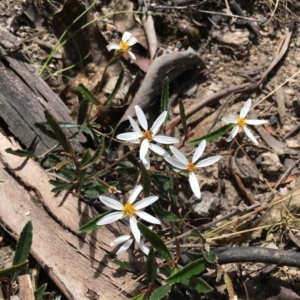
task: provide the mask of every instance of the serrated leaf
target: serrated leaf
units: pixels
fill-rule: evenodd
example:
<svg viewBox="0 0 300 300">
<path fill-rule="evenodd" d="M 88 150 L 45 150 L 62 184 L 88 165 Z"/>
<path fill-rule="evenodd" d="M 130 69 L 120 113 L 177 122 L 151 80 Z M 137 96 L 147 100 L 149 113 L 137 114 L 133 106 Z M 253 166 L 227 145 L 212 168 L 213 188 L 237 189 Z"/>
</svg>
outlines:
<svg viewBox="0 0 300 300">
<path fill-rule="evenodd" d="M 108 97 L 104 104 L 104 108 L 105 107 L 109 106 L 112 101 L 115 97 L 119 90 L 122 84 L 124 77 L 124 68 L 122 68 L 119 75 L 115 86 L 112 92 Z"/>
<path fill-rule="evenodd" d="M 205 141 L 209 142 L 213 141 L 217 139 L 233 128 L 234 124 L 228 124 L 202 137 L 189 141 L 188 144 L 195 145 L 199 145 L 202 140 L 207 140 Z"/>
<path fill-rule="evenodd" d="M 141 161 L 140 166 L 142 176 L 143 184 L 143 193 L 145 197 L 148 197 L 150 193 L 151 189 L 151 180 L 149 172 L 146 169 L 143 163 Z"/>
<path fill-rule="evenodd" d="M 131 264 L 129 263 L 131 262 L 121 261 L 117 259 L 113 259 L 111 262 L 115 264 L 121 268 L 121 269 L 126 270 L 132 272 L 134 272 L 135 271 Z"/>
<path fill-rule="evenodd" d="M 171 253 L 168 249 L 165 244 L 160 238 L 157 234 L 144 225 L 142 223 L 138 222 L 138 227 L 141 232 L 141 233 L 145 238 L 146 240 L 150 242 L 153 247 L 154 248 L 155 248 L 166 261 L 170 261 L 174 258 L 173 257 Z"/>
<path fill-rule="evenodd" d="M 197 277 L 192 277 L 192 278 L 181 281 L 181 283 L 187 286 L 191 289 L 195 290 L 199 293 L 203 294 L 204 293 L 208 293 L 213 291 L 213 288 L 205 281 L 201 278 Z"/>
<path fill-rule="evenodd" d="M 167 283 L 172 284 L 177 283 L 175 282 L 180 282 L 185 279 L 188 279 L 195 275 L 197 275 L 201 273 L 206 269 L 206 265 L 204 260 L 203 258 L 191 262 L 178 271 L 177 273 L 171 276 L 167 279 Z"/>
<path fill-rule="evenodd" d="M 203 253 L 203 255 L 206 261 L 212 264 L 214 264 L 217 260 L 217 256 L 214 252 L 210 251 L 204 251 L 206 250 L 202 251 Z"/>
<path fill-rule="evenodd" d="M 147 280 L 148 284 L 153 284 L 157 276 L 157 267 L 155 255 L 153 248 L 151 248 L 148 254 L 146 264 L 147 272 L 146 270 Z"/>
<path fill-rule="evenodd" d="M 130 299 L 133 300 L 143 300 L 145 296 L 145 293 L 142 293 L 138 295 Z"/>
<path fill-rule="evenodd" d="M 63 148 L 65 152 L 69 153 L 70 150 L 67 142 L 67 138 L 65 134 L 60 127 L 57 122 L 53 117 L 48 110 L 45 110 L 44 112 L 46 119 L 47 120 L 57 139 Z"/>
<path fill-rule="evenodd" d="M 155 214 L 159 219 L 164 219 L 162 220 L 173 222 L 178 220 L 177 216 L 171 212 L 166 210 L 160 205 L 159 201 L 155 201 L 151 206 L 152 209 Z"/>
<path fill-rule="evenodd" d="M 168 111 L 169 95 L 169 79 L 167 76 L 164 80 L 162 88 L 161 101 L 160 112 Z M 166 118 L 165 123 L 167 120 Z"/>
<path fill-rule="evenodd" d="M 6 152 L 13 155 L 20 157 L 30 157 L 35 158 L 35 156 L 32 152 L 24 150 L 19 149 L 15 150 L 11 149 L 12 148 L 8 148 L 4 150 L 6 151 L 4 152 Z"/>
<path fill-rule="evenodd" d="M 35 300 L 41 300 L 44 294 L 47 287 L 47 283 L 46 283 L 42 285 L 34 292 Z"/>
<path fill-rule="evenodd" d="M 27 260 L 28 257 L 30 253 L 30 249 L 32 244 L 32 222 L 28 221 L 24 227 L 20 235 L 19 239 L 17 243 L 15 255 L 13 261 L 13 266 L 20 264 Z M 15 272 L 13 278 L 14 279 L 17 277 L 19 272 Z"/>
<path fill-rule="evenodd" d="M 10 275 L 14 275 L 12 274 L 20 272 L 23 269 L 28 265 L 28 260 L 27 260 L 23 262 L 14 266 L 4 269 L 0 270 L 0 278 L 3 277 L 9 276 Z"/>
<path fill-rule="evenodd" d="M 78 111 L 77 123 L 80 125 L 84 124 L 85 120 L 86 120 L 88 108 L 89 102 L 88 100 L 83 100 L 82 102 L 81 100 Z"/>
<path fill-rule="evenodd" d="M 171 288 L 171 286 L 169 285 L 163 285 L 165 286 L 160 286 L 160 287 L 154 290 L 150 297 L 150 300 L 159 300 L 163 298 L 170 292 Z"/>
<path fill-rule="evenodd" d="M 181 122 L 183 127 L 184 135 L 187 136 L 188 130 L 186 120 L 185 112 L 184 107 L 181 99 L 180 101 L 179 99 L 178 104 L 179 102 L 179 107 L 181 119 Z"/>
<path fill-rule="evenodd" d="M 98 216 L 81 227 L 79 229 L 77 232 L 78 233 L 83 233 L 100 228 L 101 226 L 96 224 L 98 220 L 99 220 L 106 215 L 112 212 L 110 211 L 103 213 Z"/>
<path fill-rule="evenodd" d="M 76 88 L 77 91 L 82 94 L 83 97 L 93 104 L 97 106 L 99 105 L 99 104 L 96 99 L 95 99 L 93 95 L 83 84 L 79 84 Z"/>
</svg>

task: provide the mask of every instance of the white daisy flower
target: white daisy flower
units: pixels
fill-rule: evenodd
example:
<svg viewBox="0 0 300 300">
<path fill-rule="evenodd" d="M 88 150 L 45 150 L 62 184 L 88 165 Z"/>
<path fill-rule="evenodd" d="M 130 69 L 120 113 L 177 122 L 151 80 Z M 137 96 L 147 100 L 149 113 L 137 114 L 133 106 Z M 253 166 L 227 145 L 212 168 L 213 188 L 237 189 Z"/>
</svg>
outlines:
<svg viewBox="0 0 300 300">
<path fill-rule="evenodd" d="M 195 196 L 199 199 L 201 198 L 201 193 L 198 181 L 196 176 L 194 172 L 197 168 L 206 167 L 215 163 L 222 158 L 219 155 L 210 157 L 200 161 L 200 162 L 196 163 L 202 155 L 206 145 L 206 141 L 203 140 L 193 154 L 192 160 L 190 163 L 188 160 L 179 150 L 172 146 L 170 146 L 170 150 L 171 150 L 175 157 L 176 158 L 166 157 L 165 156 L 165 160 L 177 168 L 181 170 L 185 170 L 189 172 L 189 180 L 190 186 Z"/>
<path fill-rule="evenodd" d="M 130 50 L 132 45 L 136 44 L 137 42 L 137 40 L 134 36 L 133 38 L 131 33 L 126 31 L 123 35 L 122 38 L 121 42 L 119 44 L 113 43 L 109 43 L 107 46 L 108 51 L 115 50 L 116 50 L 115 55 L 126 53 L 127 51 L 131 58 L 131 63 L 135 62 L 136 61 L 136 57 L 135 56 Z"/>
<path fill-rule="evenodd" d="M 134 239 L 130 236 L 132 235 L 123 235 L 113 240 L 110 244 L 111 247 L 124 243 L 119 249 L 116 253 L 117 256 L 120 255 L 126 251 L 131 245 Z M 141 251 L 147 255 L 148 255 L 149 251 L 149 248 L 145 245 L 143 241 L 139 241 L 141 242 L 137 243 Z M 154 227 L 150 226 L 147 228 L 151 229 Z"/>
<path fill-rule="evenodd" d="M 136 216 L 140 217 L 150 223 L 157 224 L 161 223 L 158 219 L 143 211 L 142 209 L 150 205 L 159 199 L 157 196 L 150 196 L 143 199 L 135 203 L 134 203 L 143 188 L 141 185 L 137 185 L 132 191 L 127 202 L 124 205 L 117 201 L 108 197 L 104 196 L 99 197 L 100 201 L 110 208 L 117 210 L 116 212 L 109 213 L 99 220 L 97 221 L 97 225 L 105 225 L 126 217 L 129 217 L 131 231 L 137 243 L 139 243 L 141 234 L 137 226 L 137 221 Z"/>
<path fill-rule="evenodd" d="M 136 144 L 141 143 L 140 150 L 140 158 L 143 163 L 148 170 L 150 167 L 149 149 L 161 156 L 168 156 L 168 152 L 156 144 L 150 143 L 153 141 L 163 144 L 174 144 L 179 142 L 179 140 L 175 138 L 161 135 L 157 135 L 157 134 L 167 115 L 167 111 L 164 111 L 156 120 L 148 131 L 148 123 L 145 115 L 141 108 L 136 104 L 135 109 L 136 113 L 139 123 L 143 130 L 140 129 L 138 125 L 131 116 L 128 116 L 129 120 L 134 132 L 125 133 L 117 135 L 118 139 Z"/>
<path fill-rule="evenodd" d="M 223 116 L 222 120 L 227 123 L 236 124 L 233 128 L 229 136 L 226 141 L 229 142 L 236 136 L 240 128 L 244 130 L 249 139 L 256 145 L 258 145 L 258 142 L 252 133 L 248 128 L 247 125 L 261 125 L 269 122 L 266 120 L 255 120 L 247 119 L 246 116 L 248 113 L 251 107 L 251 99 L 248 99 L 241 110 L 238 118 L 236 118 L 228 116 Z"/>
</svg>

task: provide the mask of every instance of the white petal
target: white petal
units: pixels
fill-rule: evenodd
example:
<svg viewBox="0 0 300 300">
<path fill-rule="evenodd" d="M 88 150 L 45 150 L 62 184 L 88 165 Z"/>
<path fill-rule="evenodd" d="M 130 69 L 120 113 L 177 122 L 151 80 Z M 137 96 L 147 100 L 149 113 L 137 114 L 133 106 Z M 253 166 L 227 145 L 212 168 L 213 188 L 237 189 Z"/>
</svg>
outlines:
<svg viewBox="0 0 300 300">
<path fill-rule="evenodd" d="M 192 162 L 194 163 L 201 157 L 206 146 L 206 140 L 205 140 L 201 141 L 201 142 L 194 153 L 192 158 Z"/>
<path fill-rule="evenodd" d="M 210 157 L 200 161 L 200 162 L 196 164 L 196 167 L 200 168 L 201 167 L 206 167 L 215 163 L 221 159 L 221 156 L 217 155 L 219 156 L 216 156 Z"/>
<path fill-rule="evenodd" d="M 139 211 L 141 210 L 137 211 L 136 210 L 136 215 L 143 219 L 144 220 L 150 223 L 157 224 L 161 224 L 160 220 L 158 220 L 158 219 L 143 211 Z"/>
<path fill-rule="evenodd" d="M 136 132 L 128 132 L 130 133 L 125 133 L 117 135 L 117 139 L 123 140 L 126 141 L 134 141 L 142 137 L 143 136 L 142 133 Z"/>
<path fill-rule="evenodd" d="M 134 131 L 142 134 L 142 133 L 138 125 L 134 119 L 130 116 L 128 116 L 128 118 L 132 127 Z"/>
<path fill-rule="evenodd" d="M 129 45 L 130 46 L 132 46 L 137 43 L 137 39 L 134 37 L 130 37 L 132 38 L 129 38 L 127 42 Z"/>
<path fill-rule="evenodd" d="M 173 146 L 171 146 L 169 147 L 171 151 L 178 160 L 186 165 L 189 163 L 187 159 L 178 149 Z"/>
<path fill-rule="evenodd" d="M 122 39 L 123 42 L 127 42 L 130 38 L 132 35 L 130 32 L 125 31 L 123 34 Z"/>
<path fill-rule="evenodd" d="M 141 200 L 134 204 L 135 209 L 138 210 L 142 209 L 150 205 L 159 199 L 159 197 L 157 196 L 150 196 L 148 197 L 147 197 Z"/>
<path fill-rule="evenodd" d="M 138 246 L 143 253 L 147 255 L 148 255 L 150 250 L 141 240 L 139 244 L 138 242 Z"/>
<path fill-rule="evenodd" d="M 179 143 L 179 140 L 177 138 L 166 136 L 160 135 L 156 135 L 158 136 L 154 136 L 153 139 L 155 142 L 163 144 L 172 144 Z"/>
<path fill-rule="evenodd" d="M 136 114 L 139 122 L 142 128 L 146 131 L 148 130 L 148 123 L 145 115 L 141 108 L 137 105 L 135 107 Z"/>
<path fill-rule="evenodd" d="M 226 140 L 228 142 L 230 142 L 237 134 L 239 130 L 239 126 L 235 125 L 237 126 L 234 126 L 229 136 Z"/>
<path fill-rule="evenodd" d="M 117 256 L 120 255 L 126 251 L 131 245 L 133 241 L 133 239 L 130 239 L 124 243 L 119 249 L 116 253 Z"/>
<path fill-rule="evenodd" d="M 268 123 L 270 123 L 266 120 L 255 120 L 247 119 L 246 122 L 246 124 L 251 125 L 260 125 Z"/>
<path fill-rule="evenodd" d="M 130 225 L 131 231 L 137 243 L 141 242 L 140 241 L 141 235 L 140 231 L 137 226 L 137 222 L 136 218 L 132 216 L 131 218 L 130 216 Z"/>
<path fill-rule="evenodd" d="M 120 202 L 108 197 L 104 196 L 100 196 L 99 198 L 101 202 L 105 204 L 107 206 L 113 209 L 117 210 L 121 210 L 123 209 L 123 205 Z"/>
<path fill-rule="evenodd" d="M 137 185 L 132 191 L 129 197 L 128 202 L 132 204 L 137 198 L 138 196 L 141 192 L 143 188 L 142 185 Z"/>
<path fill-rule="evenodd" d="M 157 154 L 161 156 L 165 156 L 164 157 L 169 155 L 168 152 L 161 147 L 152 143 L 150 143 L 149 146 L 150 149 Z"/>
<path fill-rule="evenodd" d="M 130 54 L 131 59 L 130 63 L 134 63 L 136 60 L 136 56 L 134 55 L 132 51 L 128 51 L 129 56 Z"/>
<path fill-rule="evenodd" d="M 119 50 L 120 48 L 121 47 L 117 44 L 115 43 L 111 43 L 106 46 L 108 51 L 115 50 Z"/>
<path fill-rule="evenodd" d="M 112 213 L 111 213 L 105 216 L 99 220 L 98 220 L 96 224 L 99 225 L 105 225 L 116 221 L 122 218 L 124 214 L 122 213 L 124 212 L 114 212 Z"/>
<path fill-rule="evenodd" d="M 151 130 L 154 136 L 157 132 L 158 132 L 165 119 L 167 115 L 167 111 L 164 111 L 164 112 L 160 114 L 160 115 L 153 124 L 151 128 Z"/>
<path fill-rule="evenodd" d="M 249 139 L 256 145 L 258 145 L 258 142 L 250 130 L 249 130 L 245 125 L 244 130 Z"/>
<path fill-rule="evenodd" d="M 237 122 L 237 118 L 232 117 L 228 116 L 224 116 L 222 119 L 222 121 L 226 122 L 224 123 L 236 124 Z"/>
<path fill-rule="evenodd" d="M 199 185 L 196 175 L 192 172 L 190 172 L 189 175 L 189 180 L 190 186 L 195 196 L 199 199 L 201 198 L 201 194 Z"/>
<path fill-rule="evenodd" d="M 240 116 L 241 118 L 245 118 L 249 111 L 251 106 L 251 101 L 252 103 L 251 99 L 248 99 L 244 105 L 240 112 Z"/>
<path fill-rule="evenodd" d="M 143 164 L 147 171 L 148 170 L 150 169 L 150 159 L 149 154 L 148 152 L 142 160 L 141 158 L 141 160 Z"/>
<path fill-rule="evenodd" d="M 140 159 L 143 160 L 148 152 L 149 148 L 149 140 L 145 138 L 144 140 L 143 138 L 143 140 L 140 147 Z"/>
<path fill-rule="evenodd" d="M 183 163 L 182 162 L 168 156 L 164 158 L 166 159 L 165 160 L 172 165 L 181 170 L 187 170 L 187 164 Z"/>
<path fill-rule="evenodd" d="M 110 245 L 111 247 L 117 245 L 118 245 L 125 242 L 131 238 L 131 236 L 129 235 L 124 235 L 120 236 L 112 241 L 111 241 Z"/>
</svg>

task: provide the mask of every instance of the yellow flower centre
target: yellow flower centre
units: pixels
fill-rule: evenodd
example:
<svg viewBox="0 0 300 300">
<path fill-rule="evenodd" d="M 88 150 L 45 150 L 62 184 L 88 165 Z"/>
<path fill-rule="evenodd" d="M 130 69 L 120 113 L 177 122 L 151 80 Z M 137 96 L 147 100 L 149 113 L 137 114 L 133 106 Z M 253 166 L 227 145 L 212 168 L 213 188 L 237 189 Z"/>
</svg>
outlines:
<svg viewBox="0 0 300 300">
<path fill-rule="evenodd" d="M 136 210 L 135 209 L 134 205 L 128 202 L 124 205 L 123 209 L 124 215 L 129 217 L 135 215 Z"/>
<path fill-rule="evenodd" d="M 246 126 L 247 119 L 245 118 L 240 118 L 242 117 L 238 118 L 237 123 L 237 124 L 239 127 L 243 127 Z"/>
<path fill-rule="evenodd" d="M 124 53 L 124 52 L 128 52 L 130 48 L 130 46 L 127 42 L 121 41 L 119 45 L 120 49 L 120 51 Z"/>
<path fill-rule="evenodd" d="M 150 143 L 152 140 L 152 132 L 150 131 L 144 131 L 143 133 L 143 137 L 149 140 Z"/>
<path fill-rule="evenodd" d="M 191 161 L 189 164 L 188 162 L 187 169 L 190 173 L 191 172 L 195 170 L 196 168 L 196 167 Z"/>
</svg>

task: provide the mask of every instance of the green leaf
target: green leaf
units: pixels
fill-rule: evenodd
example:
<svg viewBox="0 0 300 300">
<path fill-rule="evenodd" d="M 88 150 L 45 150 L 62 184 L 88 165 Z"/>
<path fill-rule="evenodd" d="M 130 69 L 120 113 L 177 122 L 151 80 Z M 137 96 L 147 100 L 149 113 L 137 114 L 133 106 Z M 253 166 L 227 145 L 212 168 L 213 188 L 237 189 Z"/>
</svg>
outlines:
<svg viewBox="0 0 300 300">
<path fill-rule="evenodd" d="M 35 136 L 31 143 L 30 144 L 26 149 L 26 151 L 34 153 L 33 152 L 37 144 L 37 140 L 38 136 Z"/>
<path fill-rule="evenodd" d="M 121 70 L 115 86 L 112 92 L 108 97 L 104 104 L 104 107 L 110 106 L 109 105 L 115 97 L 122 84 L 124 77 L 124 68 L 121 69 Z"/>
<path fill-rule="evenodd" d="M 203 254 L 203 255 L 206 261 L 212 264 L 214 264 L 217 260 L 217 256 L 214 252 L 210 251 L 205 251 L 204 249 Z"/>
<path fill-rule="evenodd" d="M 82 96 L 90 102 L 95 105 L 98 106 L 99 104 L 96 99 L 95 99 L 93 95 L 83 84 L 79 84 L 76 89 L 79 93 L 81 93 Z"/>
<path fill-rule="evenodd" d="M 161 101 L 160 112 L 168 111 L 169 93 L 169 79 L 167 76 L 164 80 L 162 88 Z M 167 120 L 166 118 L 165 123 Z"/>
<path fill-rule="evenodd" d="M 122 269 L 128 271 L 133 272 L 135 271 L 131 264 L 130 263 L 130 262 L 121 261 L 117 259 L 113 259 L 111 262 L 115 264 L 121 268 Z"/>
<path fill-rule="evenodd" d="M 202 258 L 191 262 L 187 265 L 185 266 L 181 269 L 175 274 L 171 276 L 167 279 L 167 283 L 172 284 L 176 283 L 177 282 L 182 282 L 183 279 L 188 279 L 193 276 L 201 273 L 206 269 L 206 265 L 204 259 Z"/>
<path fill-rule="evenodd" d="M 46 283 L 42 285 L 34 292 L 35 300 L 41 300 L 44 294 L 47 287 L 47 283 Z"/>
<path fill-rule="evenodd" d="M 101 226 L 96 224 L 98 220 L 99 220 L 106 215 L 112 212 L 110 211 L 103 213 L 98 216 L 81 227 L 79 229 L 77 232 L 78 233 L 83 233 L 100 228 Z"/>
<path fill-rule="evenodd" d="M 225 272 L 223 276 L 223 277 L 226 287 L 228 293 L 229 299 L 234 299 L 235 295 L 235 292 L 234 291 L 232 282 L 228 274 Z"/>
<path fill-rule="evenodd" d="M 89 147 L 84 153 L 80 163 L 80 168 L 82 171 L 84 167 L 89 164 L 90 160 L 92 156 L 91 154 L 91 150 Z"/>
<path fill-rule="evenodd" d="M 174 258 L 173 257 L 171 253 L 168 249 L 165 244 L 156 233 L 155 233 L 147 227 L 141 223 L 139 221 L 138 223 L 138 227 L 141 232 L 141 233 L 145 238 L 145 239 L 149 241 L 153 247 L 154 248 L 155 248 L 166 261 L 170 261 Z"/>
<path fill-rule="evenodd" d="M 20 149 L 14 150 L 10 148 L 6 148 L 8 149 L 5 149 L 5 153 L 6 152 L 10 154 L 12 154 L 16 156 L 23 157 L 30 157 L 35 158 L 36 156 L 31 152 L 26 150 L 22 150 Z"/>
<path fill-rule="evenodd" d="M 202 137 L 189 141 L 188 144 L 195 145 L 199 145 L 202 140 L 205 140 L 209 142 L 213 141 L 217 139 L 233 128 L 234 124 L 228 124 Z"/>
<path fill-rule="evenodd" d="M 57 140 L 57 138 L 55 134 L 52 130 L 48 129 L 48 128 L 45 124 L 41 123 L 34 123 L 34 126 L 39 129 L 42 133 L 51 138 L 55 140 Z"/>
<path fill-rule="evenodd" d="M 79 106 L 78 113 L 77 123 L 80 125 L 84 124 L 85 120 L 86 120 L 88 108 L 89 102 L 88 100 L 85 100 L 81 101 Z"/>
<path fill-rule="evenodd" d="M 65 152 L 69 153 L 70 150 L 67 142 L 67 138 L 66 136 L 56 121 L 47 109 L 44 112 L 46 119 L 48 122 L 51 128 L 55 134 L 56 138 L 59 142 L 63 148 Z"/>
<path fill-rule="evenodd" d="M 93 156 L 91 156 L 89 160 L 84 164 L 82 164 L 81 169 L 82 170 L 89 168 L 90 166 L 94 164 L 103 153 L 103 143 L 101 143 L 98 147 Z M 104 142 L 104 139 L 103 140 Z"/>
<path fill-rule="evenodd" d="M 20 264 L 27 260 L 28 257 L 30 253 L 30 249 L 32 244 L 32 222 L 28 221 L 24 227 L 20 235 L 19 239 L 17 243 L 15 255 L 13 261 L 13 266 Z M 13 280 L 17 277 L 19 272 L 15 272 L 13 278 Z"/>
<path fill-rule="evenodd" d="M 138 295 L 130 299 L 133 300 L 143 300 L 145 296 L 145 293 L 142 293 Z"/>
<path fill-rule="evenodd" d="M 73 186 L 73 184 L 72 183 L 68 183 L 60 181 L 57 181 L 56 186 L 56 187 L 51 190 L 51 192 L 56 193 L 66 190 L 69 191 Z M 52 184 L 53 184 L 53 182 L 49 182 Z M 53 181 L 55 181 L 54 179 Z"/>
<path fill-rule="evenodd" d="M 159 201 L 155 201 L 151 206 L 152 209 L 155 214 L 159 219 L 164 219 L 162 220 L 173 222 L 178 220 L 177 216 L 171 212 L 166 210 L 161 206 Z"/>
<path fill-rule="evenodd" d="M 155 290 L 153 292 L 151 295 L 150 300 L 159 300 L 163 298 L 170 292 L 171 288 L 171 286 L 169 285 L 163 285 L 165 286 L 161 286 Z"/>
<path fill-rule="evenodd" d="M 3 277 L 10 276 L 8 275 L 13 275 L 14 273 L 18 273 L 28 265 L 28 260 L 27 260 L 23 262 L 14 266 L 4 269 L 0 270 L 0 278 Z"/>
<path fill-rule="evenodd" d="M 148 254 L 146 264 L 147 272 L 146 270 L 147 280 L 148 284 L 153 284 L 156 279 L 157 275 L 157 267 L 154 250 L 155 249 L 151 248 Z"/>
<path fill-rule="evenodd" d="M 141 161 L 140 166 L 143 182 L 143 193 L 145 197 L 148 197 L 150 193 L 151 189 L 151 181 L 149 173 L 146 169 L 143 163 Z"/>
<path fill-rule="evenodd" d="M 213 289 L 207 282 L 202 279 L 198 277 L 192 277 L 189 279 L 185 279 L 181 281 L 181 283 L 187 286 L 191 289 L 195 290 L 199 293 L 208 293 L 213 291 Z"/>
<path fill-rule="evenodd" d="M 131 154 L 127 156 L 127 158 L 135 167 L 139 167 L 140 165 L 140 164 L 136 158 L 133 154 L 132 152 Z M 128 152 L 130 152 L 131 151 L 129 147 L 129 146 L 124 144 L 123 148 L 123 152 L 125 156 Z"/>
<path fill-rule="evenodd" d="M 179 107 L 181 119 L 182 124 L 184 132 L 184 135 L 187 136 L 188 130 L 186 120 L 185 112 L 184 107 L 182 101 L 182 100 L 177 101 L 179 102 Z"/>
</svg>

